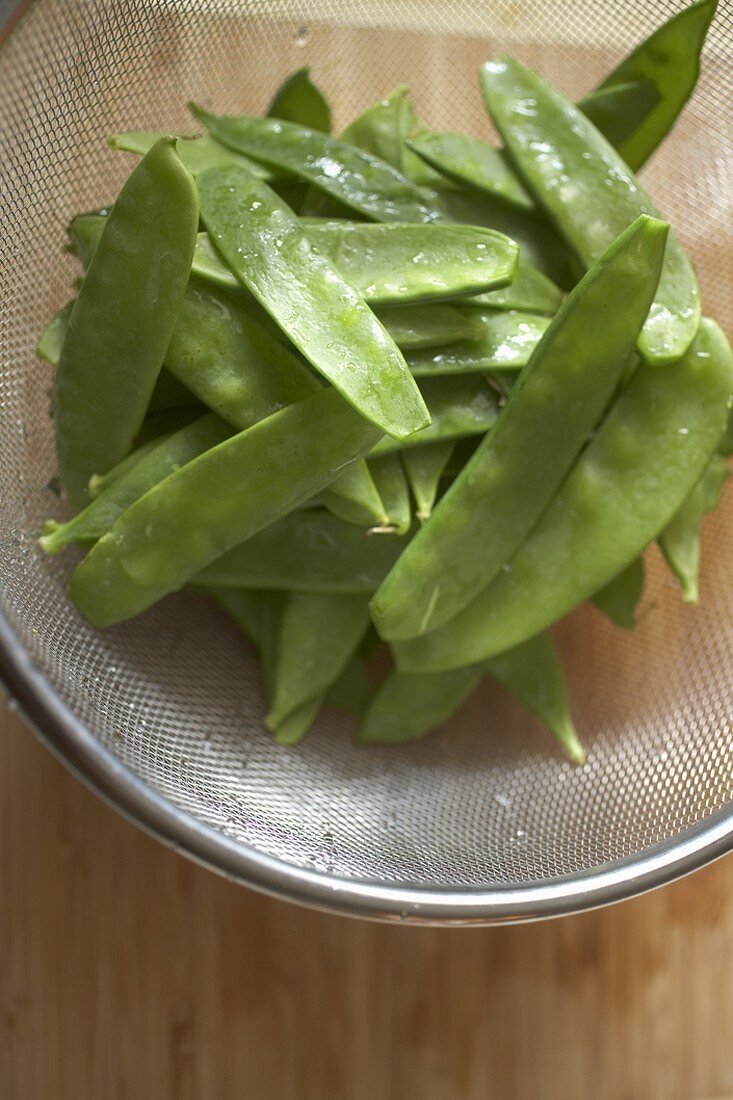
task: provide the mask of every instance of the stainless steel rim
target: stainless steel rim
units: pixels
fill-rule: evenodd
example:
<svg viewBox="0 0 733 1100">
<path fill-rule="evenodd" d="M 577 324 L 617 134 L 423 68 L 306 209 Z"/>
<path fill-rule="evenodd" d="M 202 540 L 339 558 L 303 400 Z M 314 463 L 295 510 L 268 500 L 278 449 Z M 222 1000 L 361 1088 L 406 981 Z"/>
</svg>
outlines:
<svg viewBox="0 0 733 1100">
<path fill-rule="evenodd" d="M 437 925 L 518 923 L 567 915 L 625 900 L 670 882 L 706 865 L 733 849 L 733 806 L 727 807 L 671 839 L 648 848 L 635 855 L 580 874 L 537 883 L 525 888 L 498 888 L 483 890 L 407 889 L 375 882 L 356 881 L 309 871 L 262 854 L 197 821 L 147 785 L 105 749 L 69 709 L 42 674 L 15 635 L 6 617 L 0 614 L 0 676 L 37 735 L 71 771 L 121 814 L 178 852 L 227 877 L 279 898 L 335 913 L 378 920 Z"/>
</svg>

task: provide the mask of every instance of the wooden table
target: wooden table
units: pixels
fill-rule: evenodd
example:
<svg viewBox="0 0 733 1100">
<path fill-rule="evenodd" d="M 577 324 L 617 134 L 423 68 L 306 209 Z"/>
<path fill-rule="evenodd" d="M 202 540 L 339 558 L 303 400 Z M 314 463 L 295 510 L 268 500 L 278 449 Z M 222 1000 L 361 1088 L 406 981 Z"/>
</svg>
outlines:
<svg viewBox="0 0 733 1100">
<path fill-rule="evenodd" d="M 733 859 L 725 860 L 682 882 L 631 903 L 576 918 L 514 928 L 449 930 L 383 926 L 323 915 L 266 898 L 225 881 L 161 847 L 103 805 L 41 748 L 16 715 L 2 711 L 0 778 L 0 1098 L 6 1100 L 525 1100 L 700 1100 L 733 1096 Z"/>
</svg>

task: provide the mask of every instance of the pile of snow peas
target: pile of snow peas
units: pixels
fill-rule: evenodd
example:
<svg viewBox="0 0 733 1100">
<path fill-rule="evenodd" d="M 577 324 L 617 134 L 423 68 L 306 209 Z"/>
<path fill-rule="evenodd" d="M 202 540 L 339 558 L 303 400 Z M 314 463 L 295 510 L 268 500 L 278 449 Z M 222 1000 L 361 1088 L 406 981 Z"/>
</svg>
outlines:
<svg viewBox="0 0 733 1100">
<path fill-rule="evenodd" d="M 694 268 L 682 245 L 635 175 L 674 124 L 695 85 L 715 0 L 698 0 L 658 28 L 577 104 L 514 59 L 504 57 L 481 66 L 478 81 L 502 147 L 476 136 L 426 130 L 402 85 L 333 137 L 330 107 L 305 68 L 286 79 L 264 117 L 218 115 L 190 104 L 201 133 L 191 138 L 140 131 L 111 135 L 109 146 L 140 157 L 113 205 L 72 218 L 68 245 L 84 268 L 75 298 L 48 323 L 37 352 L 56 368 L 52 407 L 59 471 L 73 518 L 47 521 L 39 543 L 51 555 L 75 544 L 86 551 L 70 576 L 69 597 L 96 628 L 123 622 L 185 586 L 207 594 L 231 617 L 258 651 L 267 703 L 266 724 L 280 744 L 297 744 L 325 705 L 356 715 L 360 743 L 395 743 L 419 738 L 449 718 L 484 678 L 496 680 L 557 737 L 573 761 L 584 760 L 549 628 L 585 600 L 626 630 L 633 628 L 644 584 L 643 551 L 656 540 L 689 602 L 697 600 L 702 516 L 716 508 L 728 473 L 733 356 L 720 327 L 703 315 Z"/>
</svg>

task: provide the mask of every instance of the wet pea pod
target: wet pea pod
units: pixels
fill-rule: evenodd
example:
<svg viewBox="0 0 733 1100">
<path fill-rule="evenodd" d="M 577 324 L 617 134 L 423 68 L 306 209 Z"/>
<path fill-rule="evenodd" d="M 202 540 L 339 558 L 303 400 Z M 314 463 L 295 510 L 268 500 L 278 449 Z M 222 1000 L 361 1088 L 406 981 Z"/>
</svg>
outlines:
<svg viewBox="0 0 733 1100">
<path fill-rule="evenodd" d="M 704 516 L 716 510 L 719 504 L 725 483 L 730 473 L 727 461 L 721 455 L 716 455 L 710 461 L 696 485 L 659 537 L 658 543 L 670 567 L 680 583 L 683 601 L 696 604 L 699 595 L 698 580 L 700 563 L 701 527 Z"/>
<path fill-rule="evenodd" d="M 662 263 L 667 232 L 666 224 L 644 217 L 629 228 L 581 281 L 558 312 L 508 400 L 503 413 L 378 591 L 371 606 L 375 623 L 383 638 L 407 639 L 437 629 L 464 609 L 506 564 L 552 498 L 611 399 L 652 300 Z M 595 328 L 593 341 L 584 339 L 591 324 Z"/>
<path fill-rule="evenodd" d="M 603 85 L 579 101 L 578 105 L 585 115 L 617 150 L 635 133 L 650 115 L 660 98 L 659 91 L 654 83 L 646 78 L 607 86 Z M 638 164 L 633 166 L 636 171 L 642 165 Z"/>
<path fill-rule="evenodd" d="M 429 424 L 429 414 L 399 350 L 363 300 L 342 278 L 327 258 L 313 249 L 297 219 L 268 186 L 241 168 L 210 169 L 197 177 L 202 217 L 218 252 L 305 357 L 361 414 L 391 436 L 403 437 Z"/>
<path fill-rule="evenodd" d="M 456 445 L 452 442 L 441 442 L 408 449 L 401 454 L 402 461 L 407 479 L 415 501 L 417 518 L 421 523 L 426 521 L 431 515 L 439 490 L 440 482 Z"/>
<path fill-rule="evenodd" d="M 343 468 L 364 455 L 373 445 L 380 432 L 357 414 L 334 390 L 326 390 L 287 407 L 211 449 L 166 478 L 129 506 L 77 567 L 71 577 L 70 595 L 79 610 L 93 625 L 106 626 L 134 616 L 168 593 L 182 587 L 193 575 L 236 544 L 246 540 L 327 486 Z"/>
<path fill-rule="evenodd" d="M 90 475 L 106 471 L 128 453 L 142 424 L 178 314 L 188 280 L 198 226 L 198 203 L 194 181 L 176 154 L 174 139 L 161 139 L 142 160 L 125 183 L 109 217 L 69 318 L 55 380 L 53 400 L 56 447 L 62 481 L 74 505 L 85 502 Z"/>
<path fill-rule="evenodd" d="M 266 723 L 274 732 L 290 714 L 316 695 L 322 697 L 342 673 L 356 652 L 357 648 L 369 625 L 368 599 L 366 595 L 344 595 L 301 593 L 290 593 L 286 598 L 282 615 L 274 665 L 272 699 Z"/>
<path fill-rule="evenodd" d="M 209 564 L 192 578 L 191 584 L 239 589 L 269 589 L 321 593 L 369 593 L 375 591 L 406 545 L 407 537 L 370 535 L 363 529 L 321 510 L 293 511 L 248 540 L 236 546 Z"/>
<path fill-rule="evenodd" d="M 429 196 L 388 163 L 343 141 L 295 123 L 249 116 L 224 116 L 212 114 L 191 103 L 192 113 L 212 136 L 225 146 L 277 169 L 287 171 L 311 184 L 358 213 L 380 222 L 437 222 L 442 216 L 431 204 Z"/>
<path fill-rule="evenodd" d="M 485 64 L 481 70 L 481 82 L 489 111 L 525 184 L 587 267 L 593 264 L 617 236 L 641 213 L 657 217 L 657 210 L 620 155 L 580 111 L 551 86 L 516 61 L 507 58 Z M 655 299 L 639 339 L 639 350 L 650 362 L 671 363 L 683 355 L 696 334 L 700 316 L 699 290 L 692 266 L 675 235 L 670 232 L 663 269 Z"/>
<path fill-rule="evenodd" d="M 484 378 L 482 374 L 474 373 L 452 377 L 432 377 L 419 379 L 421 391 L 430 412 L 431 424 L 401 441 L 385 436 L 372 448 L 371 455 L 376 456 L 436 442 L 452 441 L 483 434 L 491 428 L 498 418 L 502 405 L 502 394 Z"/>
<path fill-rule="evenodd" d="M 329 133 L 331 129 L 331 110 L 323 94 L 310 78 L 310 69 L 305 67 L 296 71 L 283 82 L 276 92 L 267 110 L 268 117 L 296 123 L 324 133 Z"/>
<path fill-rule="evenodd" d="M 177 142 L 177 149 L 184 165 L 193 175 L 212 167 L 220 167 L 234 163 L 244 165 L 249 171 L 263 179 L 270 181 L 276 176 L 271 170 L 257 161 L 234 152 L 208 135 L 195 138 L 178 137 Z M 129 152 L 143 157 L 165 135 L 157 132 L 137 131 L 111 135 L 106 141 L 112 150 Z"/>
<path fill-rule="evenodd" d="M 724 335 L 714 322 L 704 318 L 692 347 L 682 359 L 661 371 L 655 364 L 642 364 L 616 401 L 533 530 L 498 577 L 484 588 L 470 605 L 439 630 L 395 645 L 399 666 L 408 671 L 440 670 L 472 664 L 509 648 L 544 629 L 601 588 L 637 557 L 669 522 L 685 500 L 716 450 L 733 396 L 733 356 Z"/>
<path fill-rule="evenodd" d="M 467 308 L 474 307 L 514 310 L 538 314 L 554 315 L 564 299 L 564 292 L 548 277 L 520 256 L 518 262 L 515 277 L 508 286 L 467 298 L 458 304 Z"/>
<path fill-rule="evenodd" d="M 599 86 L 596 93 L 611 93 L 629 82 L 642 82 L 646 87 L 647 109 L 630 132 L 619 141 L 611 138 L 625 161 L 633 171 L 638 171 L 672 127 L 695 86 L 699 74 L 701 50 L 717 6 L 717 0 L 699 0 L 672 17 L 647 38 L 612 71 Z M 653 100 L 648 89 L 650 84 L 657 93 Z"/>
<path fill-rule="evenodd" d="M 461 310 L 445 303 L 378 306 L 375 313 L 398 346 L 404 351 L 419 350 L 447 345 L 461 341 L 479 340 L 486 328 L 483 314 L 478 310 Z"/>
<path fill-rule="evenodd" d="M 385 531 L 393 532 L 399 535 L 405 535 L 411 526 L 410 494 L 405 472 L 398 453 L 389 453 L 369 460 L 369 468 L 384 506 L 386 522 L 383 526 Z"/>
<path fill-rule="evenodd" d="M 550 325 L 550 317 L 517 311 L 492 310 L 478 307 L 465 307 L 466 315 L 482 325 L 482 334 L 477 338 L 459 341 L 446 346 L 417 351 L 409 351 L 406 356 L 409 368 L 416 378 L 427 378 L 448 375 L 458 375 L 489 371 L 519 371 L 529 362 L 532 354 Z"/>
<path fill-rule="evenodd" d="M 595 607 L 616 625 L 624 629 L 631 630 L 635 628 L 637 622 L 636 617 L 637 608 L 643 592 L 645 577 L 644 557 L 639 556 L 602 588 L 593 595 L 591 601 Z"/>
<path fill-rule="evenodd" d="M 196 457 L 230 437 L 233 433 L 232 427 L 213 414 L 208 414 L 162 439 L 146 444 L 127 458 L 108 474 L 108 484 L 102 486 L 87 506 L 66 522 L 47 521 L 39 542 L 45 553 L 57 554 L 68 545 L 92 543 L 104 535 L 127 507 L 172 473 Z"/>
</svg>

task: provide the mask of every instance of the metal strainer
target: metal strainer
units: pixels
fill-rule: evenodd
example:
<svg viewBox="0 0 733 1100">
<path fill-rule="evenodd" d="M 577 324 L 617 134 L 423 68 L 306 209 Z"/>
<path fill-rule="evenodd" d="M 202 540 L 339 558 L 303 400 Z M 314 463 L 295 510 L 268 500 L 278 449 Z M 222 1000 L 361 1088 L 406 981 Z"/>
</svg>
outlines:
<svg viewBox="0 0 733 1100">
<path fill-rule="evenodd" d="M 551 739 L 496 688 L 486 686 L 443 732 L 401 749 L 356 749 L 348 722 L 329 712 L 297 751 L 278 748 L 261 726 L 263 708 L 254 661 L 232 626 L 202 597 L 178 595 L 122 627 L 97 633 L 79 619 L 64 594 L 71 561 L 43 558 L 33 541 L 44 517 L 61 514 L 48 413 L 50 374 L 33 356 L 35 337 L 66 296 L 77 268 L 62 247 L 71 214 L 113 199 L 132 161 L 105 148 L 105 135 L 122 129 L 193 130 L 187 99 L 227 112 L 261 112 L 283 75 L 307 63 L 335 106 L 337 127 L 400 82 L 410 84 L 420 115 L 431 128 L 488 132 L 475 74 L 479 61 L 509 51 L 578 97 L 678 4 L 664 0 L 536 0 L 518 5 L 512 0 L 115 0 L 40 0 L 24 8 L 0 54 L 0 563 L 1 594 L 0 671 L 29 718 L 54 750 L 123 812 L 171 844 L 232 877 L 289 898 L 353 914 L 439 922 L 516 920 L 565 913 L 632 895 L 693 869 L 733 847 L 732 617 L 733 491 L 705 528 L 700 606 L 685 608 L 655 549 L 648 552 L 648 580 L 640 627 L 626 635 L 585 607 L 557 629 L 577 722 L 590 754 L 582 770 L 564 761 Z M 676 227 L 698 266 L 705 310 L 733 332 L 733 146 L 730 115 L 733 66 L 733 12 L 724 2 L 711 31 L 699 86 L 681 121 L 644 173 L 649 190 Z"/>
</svg>

